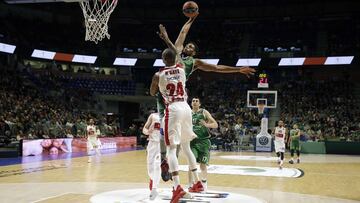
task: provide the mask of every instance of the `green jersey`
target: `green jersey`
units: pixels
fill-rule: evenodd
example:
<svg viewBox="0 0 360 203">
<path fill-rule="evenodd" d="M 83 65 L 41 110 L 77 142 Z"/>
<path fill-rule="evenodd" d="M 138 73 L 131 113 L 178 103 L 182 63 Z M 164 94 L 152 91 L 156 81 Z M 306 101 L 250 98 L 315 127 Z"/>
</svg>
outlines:
<svg viewBox="0 0 360 203">
<path fill-rule="evenodd" d="M 299 131 L 300 130 L 293 129 L 291 130 L 290 131 L 291 141 L 295 142 L 299 142 L 299 137 L 297 136 Z"/>
<path fill-rule="evenodd" d="M 207 119 L 204 114 L 204 109 L 200 109 L 196 112 L 192 112 L 192 116 L 193 130 L 196 135 L 197 135 L 197 139 L 209 139 L 210 137 L 209 131 L 207 127 L 203 126 L 200 122 L 202 120 L 207 121 Z"/>
<path fill-rule="evenodd" d="M 195 63 L 195 59 L 192 57 L 185 57 L 187 58 L 183 58 L 181 61 L 184 65 L 186 67 L 184 67 L 186 78 L 187 79 L 189 78 L 193 71 L 194 63 Z M 159 113 L 160 118 L 161 120 L 164 116 L 165 105 L 161 94 L 159 92 L 157 95 L 157 109 Z"/>
<path fill-rule="evenodd" d="M 193 71 L 194 66 L 195 62 L 195 59 L 193 57 L 187 56 L 189 57 L 186 57 L 182 59 L 182 63 L 183 63 L 185 67 L 184 67 L 186 78 L 187 79 L 189 78 Z"/>
<path fill-rule="evenodd" d="M 299 131 L 299 129 L 294 129 L 290 130 L 290 135 L 291 139 L 290 148 L 292 150 L 299 150 L 299 151 L 301 150 L 300 141 L 300 137 L 297 136 Z"/>
</svg>

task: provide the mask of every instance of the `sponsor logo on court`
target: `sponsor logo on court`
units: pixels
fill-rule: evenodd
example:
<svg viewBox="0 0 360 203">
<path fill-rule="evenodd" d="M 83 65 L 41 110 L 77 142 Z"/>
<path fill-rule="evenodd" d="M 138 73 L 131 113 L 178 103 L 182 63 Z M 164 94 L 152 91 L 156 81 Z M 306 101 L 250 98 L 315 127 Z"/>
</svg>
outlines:
<svg viewBox="0 0 360 203">
<path fill-rule="evenodd" d="M 159 188 L 157 197 L 154 201 L 150 201 L 149 198 L 150 191 L 147 189 L 141 189 L 119 190 L 106 192 L 95 195 L 91 197 L 90 202 L 93 203 L 147 203 L 169 203 L 172 197 L 172 193 L 170 188 Z M 179 203 L 180 202 L 185 203 L 192 203 L 196 202 L 207 203 L 222 203 L 226 202 L 231 203 L 243 202 L 250 203 L 262 203 L 266 201 L 253 197 L 236 193 L 231 193 L 215 191 L 209 191 L 206 193 L 192 193 L 193 197 L 192 199 L 180 199 Z"/>
<path fill-rule="evenodd" d="M 280 170 L 278 167 L 254 167 L 248 166 L 228 165 L 210 165 L 208 168 L 208 173 L 213 174 L 237 175 L 252 176 L 256 176 L 277 177 L 298 178 L 303 176 L 304 172 L 298 169 L 294 168 L 284 168 Z M 188 171 L 188 165 L 180 165 L 178 170 L 184 171 Z"/>
</svg>

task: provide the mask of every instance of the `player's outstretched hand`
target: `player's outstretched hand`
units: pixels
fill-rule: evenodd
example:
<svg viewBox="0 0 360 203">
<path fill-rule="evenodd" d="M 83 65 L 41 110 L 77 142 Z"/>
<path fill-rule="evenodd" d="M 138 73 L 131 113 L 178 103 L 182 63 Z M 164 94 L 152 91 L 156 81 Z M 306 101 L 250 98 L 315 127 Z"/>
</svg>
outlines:
<svg viewBox="0 0 360 203">
<path fill-rule="evenodd" d="M 199 12 L 197 12 L 194 16 L 189 18 L 187 22 L 187 24 L 189 24 L 193 22 L 199 14 Z"/>
<path fill-rule="evenodd" d="M 162 40 L 166 41 L 168 39 L 168 35 L 165 27 L 161 24 L 159 26 L 159 31 L 157 33 Z"/>
<path fill-rule="evenodd" d="M 249 78 L 255 74 L 256 70 L 253 68 L 251 68 L 247 66 L 245 67 L 240 68 L 240 73 L 241 73 L 245 75 Z"/>
</svg>

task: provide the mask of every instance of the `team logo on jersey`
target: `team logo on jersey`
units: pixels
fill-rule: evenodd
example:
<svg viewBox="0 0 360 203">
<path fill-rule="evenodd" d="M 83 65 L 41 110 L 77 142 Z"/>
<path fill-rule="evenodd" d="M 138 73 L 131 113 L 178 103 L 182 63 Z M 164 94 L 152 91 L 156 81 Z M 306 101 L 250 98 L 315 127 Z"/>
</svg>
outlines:
<svg viewBox="0 0 360 203">
<path fill-rule="evenodd" d="M 267 145 L 269 142 L 269 140 L 267 136 L 261 136 L 259 139 L 259 143 L 262 145 Z"/>
</svg>

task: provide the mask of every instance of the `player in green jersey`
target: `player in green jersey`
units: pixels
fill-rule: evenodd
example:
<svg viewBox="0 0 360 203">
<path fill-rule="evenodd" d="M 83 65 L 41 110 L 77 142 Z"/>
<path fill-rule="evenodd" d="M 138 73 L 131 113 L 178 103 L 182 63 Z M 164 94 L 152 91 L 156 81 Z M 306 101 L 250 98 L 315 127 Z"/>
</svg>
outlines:
<svg viewBox="0 0 360 203">
<path fill-rule="evenodd" d="M 205 191 L 206 191 L 207 187 L 207 167 L 209 164 L 210 154 L 210 150 L 211 146 L 209 128 L 218 128 L 218 124 L 209 112 L 205 109 L 201 108 L 201 103 L 199 98 L 195 97 L 192 100 L 192 115 L 193 131 L 198 137 L 191 141 L 190 146 L 192 151 L 195 156 L 197 163 L 200 163 L 201 174 L 200 178 Z M 193 179 L 191 173 L 189 173 L 189 186 L 193 185 Z"/>
<path fill-rule="evenodd" d="M 300 149 L 301 151 L 300 142 L 300 138 L 301 132 L 297 124 L 293 125 L 293 129 L 290 130 L 290 142 L 291 160 L 289 162 L 290 164 L 294 164 L 294 158 L 293 160 L 295 150 L 297 154 L 297 163 L 300 163 Z"/>
</svg>

